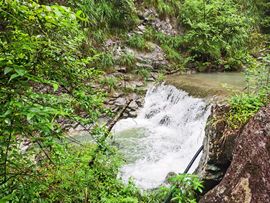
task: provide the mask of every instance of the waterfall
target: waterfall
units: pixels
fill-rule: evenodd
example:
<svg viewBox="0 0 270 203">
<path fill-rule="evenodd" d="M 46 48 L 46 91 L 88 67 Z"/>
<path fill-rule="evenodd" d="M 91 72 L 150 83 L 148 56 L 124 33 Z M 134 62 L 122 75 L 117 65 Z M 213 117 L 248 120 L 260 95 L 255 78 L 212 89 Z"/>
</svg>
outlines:
<svg viewBox="0 0 270 203">
<path fill-rule="evenodd" d="M 161 85 L 152 87 L 147 91 L 143 108 L 139 112 L 138 116 L 134 119 L 130 118 L 121 120 L 116 124 L 113 130 L 115 142 L 119 146 L 120 150 L 126 158 L 127 162 L 121 169 L 120 176 L 124 181 L 128 181 L 129 178 L 133 178 L 135 184 L 143 189 L 149 189 L 154 188 L 163 183 L 168 173 L 171 172 L 179 173 L 183 172 L 193 156 L 202 144 L 204 135 L 204 130 L 210 111 L 206 102 L 201 99 L 191 97 L 185 92 L 177 89 L 173 86 L 161 84 Z M 197 159 L 190 172 L 195 169 L 199 159 Z"/>
</svg>

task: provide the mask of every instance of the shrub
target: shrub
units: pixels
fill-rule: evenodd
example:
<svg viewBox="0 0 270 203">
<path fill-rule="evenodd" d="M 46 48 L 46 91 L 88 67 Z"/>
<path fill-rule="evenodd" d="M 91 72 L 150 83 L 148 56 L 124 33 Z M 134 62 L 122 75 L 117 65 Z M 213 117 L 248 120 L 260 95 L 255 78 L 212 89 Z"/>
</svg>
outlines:
<svg viewBox="0 0 270 203">
<path fill-rule="evenodd" d="M 143 2 L 147 5 L 152 7 L 153 6 L 155 7 L 160 17 L 168 17 L 166 16 L 172 17 L 176 17 L 178 16 L 181 5 L 181 1 L 177 0 L 146 0 Z"/>
<path fill-rule="evenodd" d="M 141 35 L 135 34 L 131 36 L 130 37 L 127 42 L 127 43 L 130 47 L 135 48 L 141 50 L 147 50 L 148 48 L 147 43 L 143 36 Z"/>
<path fill-rule="evenodd" d="M 244 93 L 236 95 L 230 98 L 229 103 L 230 107 L 230 111 L 228 115 L 227 116 L 227 120 L 229 127 L 234 128 L 232 129 L 238 128 L 246 123 L 251 117 L 257 113 L 257 112 L 261 107 L 266 105 L 269 100 L 268 100 L 266 95 L 265 92 L 261 92 L 258 94 L 250 94 Z"/>
<path fill-rule="evenodd" d="M 149 69 L 147 68 L 140 68 L 142 67 L 135 69 L 134 72 L 140 76 L 146 81 L 151 75 L 151 73 Z"/>
<path fill-rule="evenodd" d="M 122 66 L 126 66 L 131 69 L 132 69 L 132 66 L 135 66 L 136 60 L 135 56 L 133 55 L 135 54 L 129 53 L 125 53 L 123 54 L 122 54 L 117 62 L 118 64 Z"/>
<path fill-rule="evenodd" d="M 136 12 L 136 8 L 133 0 L 111 0 L 113 1 L 105 0 L 78 0 L 80 1 L 74 0 L 69 0 L 67 5 L 77 8 L 83 11 L 89 19 L 88 25 L 92 25 L 95 30 L 98 27 L 104 29 L 112 29 L 116 28 L 125 29 L 134 27 L 138 22 L 138 18 Z"/>
<path fill-rule="evenodd" d="M 53 179 L 48 172 L 64 166 L 59 165 L 65 162 L 66 150 L 59 145 L 64 137 L 64 128 L 59 125 L 59 121 L 67 120 L 71 122 L 78 122 L 83 125 L 94 123 L 102 112 L 103 94 L 92 88 L 93 83 L 100 77 L 100 72 L 88 66 L 93 57 L 83 58 L 80 51 L 85 36 L 80 27 L 76 13 L 72 12 L 70 8 L 57 5 L 47 6 L 39 4 L 31 0 L 16 0 L 14 1 L 1 1 L 0 17 L 2 29 L 0 33 L 1 40 L 0 45 L 1 49 L 0 56 L 0 74 L 1 78 L 0 87 L 0 165 L 0 193 L 2 197 L 13 202 L 27 202 L 38 201 L 44 197 L 44 191 L 50 191 L 49 187 L 54 187 L 46 181 Z M 29 147 L 25 152 L 22 147 L 24 143 L 28 143 Z M 81 117 L 81 112 L 87 113 L 87 118 Z M 59 182 L 61 188 L 67 187 Z M 58 197 L 61 198 L 61 192 Z"/>
<path fill-rule="evenodd" d="M 197 201 L 196 200 L 197 194 L 201 193 L 203 187 L 202 183 L 197 176 L 188 174 L 179 174 L 170 178 L 169 179 L 169 183 L 171 184 L 171 188 L 166 187 L 162 187 L 158 189 L 160 190 L 155 191 L 150 195 L 151 202 L 160 202 L 160 200 L 164 200 L 163 201 L 167 198 L 169 193 L 171 193 L 171 201 L 169 202 L 178 203 L 185 203 L 189 202 L 192 203 L 196 203 Z M 151 196 L 152 194 L 154 197 Z"/>
<path fill-rule="evenodd" d="M 246 69 L 245 73 L 247 85 L 247 91 L 242 93 L 237 93 L 229 99 L 229 103 L 231 108 L 227 116 L 227 120 L 230 128 L 237 128 L 243 125 L 262 107 L 268 104 L 270 100 L 269 94 L 270 96 L 270 59 L 269 61 L 270 56 L 266 55 L 260 63 L 255 60 L 250 63 L 250 67 Z"/>
<path fill-rule="evenodd" d="M 208 1 L 202 0 L 192 0 L 190 1 L 185 1 L 182 6 L 180 11 L 181 21 L 184 25 L 186 29 L 186 32 L 184 36 L 183 45 L 190 51 L 191 55 L 195 57 L 196 60 L 203 62 L 218 62 L 218 64 L 223 66 L 228 70 L 239 70 L 241 67 L 247 51 L 245 47 L 251 31 L 253 22 L 252 18 L 246 17 L 239 12 L 239 8 L 237 4 L 230 0 L 223 1 L 221 0 Z"/>
</svg>

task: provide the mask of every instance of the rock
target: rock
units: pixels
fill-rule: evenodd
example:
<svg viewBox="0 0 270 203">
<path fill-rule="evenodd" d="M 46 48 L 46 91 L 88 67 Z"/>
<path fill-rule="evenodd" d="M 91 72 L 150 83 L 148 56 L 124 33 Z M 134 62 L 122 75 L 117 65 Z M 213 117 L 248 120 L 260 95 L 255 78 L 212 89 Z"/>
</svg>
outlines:
<svg viewBox="0 0 270 203">
<path fill-rule="evenodd" d="M 141 99 L 141 95 L 140 97 L 139 95 L 135 93 L 131 93 L 129 96 L 129 99 L 131 99 L 137 102 L 137 100 L 140 100 Z"/>
<path fill-rule="evenodd" d="M 205 137 L 203 143 L 204 147 L 202 156 L 198 166 L 195 173 L 198 174 L 204 183 L 204 191 L 207 192 L 219 183 L 222 179 L 225 173 L 231 162 L 234 143 L 235 139 L 237 135 L 237 132 L 231 133 L 230 136 L 227 136 L 227 139 L 223 140 L 224 131 L 226 131 L 226 127 L 227 125 L 223 118 L 224 114 L 229 111 L 229 106 L 223 105 L 213 105 L 211 111 L 211 113 L 208 119 L 207 124 L 205 131 Z"/>
<path fill-rule="evenodd" d="M 135 111 L 129 111 L 128 114 L 129 119 L 130 118 L 134 118 L 137 117 L 137 112 Z"/>
<path fill-rule="evenodd" d="M 145 27 L 144 25 L 139 25 L 138 28 L 141 32 L 144 32 L 146 28 Z"/>
<path fill-rule="evenodd" d="M 115 105 L 120 106 L 124 106 L 126 103 L 127 102 L 125 98 L 121 97 L 119 98 L 117 98 L 114 103 Z"/>
<path fill-rule="evenodd" d="M 235 141 L 232 160 L 231 164 L 226 173 L 222 181 L 213 189 L 206 194 L 200 201 L 200 203 L 263 203 L 270 202 L 270 132 L 270 105 L 267 107 L 263 107 L 248 123 L 243 129 Z"/>
<path fill-rule="evenodd" d="M 153 110 L 152 110 L 147 114 L 145 116 L 146 119 L 149 119 L 153 117 L 160 112 L 160 109 L 155 109 Z"/>
<path fill-rule="evenodd" d="M 138 107 L 142 107 L 144 102 L 144 99 L 142 98 L 140 98 L 136 100 L 136 102 L 138 106 Z"/>
<path fill-rule="evenodd" d="M 138 62 L 135 64 L 137 68 L 144 68 L 149 69 L 153 69 L 153 66 L 147 63 L 138 63 Z"/>
<path fill-rule="evenodd" d="M 172 177 L 176 176 L 177 174 L 174 172 L 169 172 L 166 176 L 164 183 L 167 184 L 169 183 L 169 179 Z"/>
<path fill-rule="evenodd" d="M 127 67 L 123 66 L 116 66 L 115 69 L 117 72 L 123 73 L 127 73 Z"/>
<path fill-rule="evenodd" d="M 166 115 L 160 120 L 159 124 L 161 125 L 165 125 L 166 126 L 170 123 L 171 119 L 168 115 Z"/>
<path fill-rule="evenodd" d="M 145 86 L 144 85 L 144 83 L 140 81 L 131 81 L 125 84 L 126 89 L 127 88 L 134 89 L 141 87 Z"/>
<path fill-rule="evenodd" d="M 155 9 L 151 8 L 149 9 L 145 9 L 139 13 L 140 17 L 143 21 L 143 24 L 152 26 L 153 27 L 157 30 L 165 34 L 169 35 L 173 35 L 182 34 L 178 31 L 177 20 L 175 19 L 171 19 L 167 17 L 164 19 L 160 19 L 158 14 Z"/>
<path fill-rule="evenodd" d="M 149 50 L 148 52 L 136 50 L 129 47 L 122 47 L 120 46 L 111 48 L 110 50 L 113 54 L 115 62 L 116 61 L 118 61 L 123 55 L 128 54 L 134 56 L 136 63 L 134 64 L 137 68 L 141 68 L 156 69 L 164 68 L 169 66 L 169 62 L 166 59 L 166 57 L 162 49 L 157 44 L 149 42 L 146 43 L 149 45 Z M 126 73 L 124 72 L 128 69 L 126 67 L 124 68 L 119 66 L 115 66 L 116 70 L 121 73 Z"/>
<path fill-rule="evenodd" d="M 155 80 L 155 78 L 151 77 L 147 78 L 147 81 L 150 82 L 154 82 Z"/>
<path fill-rule="evenodd" d="M 129 104 L 129 108 L 134 109 L 132 110 L 137 110 L 138 108 L 138 104 L 134 101 L 133 101 Z"/>
<path fill-rule="evenodd" d="M 124 94 L 119 92 L 114 92 L 112 96 L 110 97 L 114 98 L 118 98 L 124 96 Z"/>
<path fill-rule="evenodd" d="M 125 112 L 122 117 L 124 119 L 129 117 L 129 113 Z"/>
</svg>

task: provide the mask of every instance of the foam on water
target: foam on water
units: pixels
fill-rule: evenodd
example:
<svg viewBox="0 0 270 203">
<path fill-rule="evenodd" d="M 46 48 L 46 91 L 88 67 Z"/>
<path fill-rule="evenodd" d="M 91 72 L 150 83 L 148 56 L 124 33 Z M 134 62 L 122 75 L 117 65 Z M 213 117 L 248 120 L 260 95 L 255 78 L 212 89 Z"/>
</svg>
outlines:
<svg viewBox="0 0 270 203">
<path fill-rule="evenodd" d="M 120 176 L 127 182 L 131 176 L 137 185 L 143 189 L 150 189 L 158 186 L 164 182 L 166 175 L 170 172 L 174 172 L 178 173 L 183 172 L 193 156 L 202 144 L 206 122 L 210 112 L 206 103 L 201 99 L 190 97 L 185 91 L 177 90 L 174 86 L 164 85 L 159 85 L 149 89 L 145 97 L 144 107 L 140 111 L 136 119 L 122 119 L 116 124 L 113 130 L 116 144 L 117 142 L 120 148 L 127 160 L 127 164 L 121 168 Z M 190 171 L 191 172 L 195 169 L 199 159 L 198 158 Z"/>
</svg>

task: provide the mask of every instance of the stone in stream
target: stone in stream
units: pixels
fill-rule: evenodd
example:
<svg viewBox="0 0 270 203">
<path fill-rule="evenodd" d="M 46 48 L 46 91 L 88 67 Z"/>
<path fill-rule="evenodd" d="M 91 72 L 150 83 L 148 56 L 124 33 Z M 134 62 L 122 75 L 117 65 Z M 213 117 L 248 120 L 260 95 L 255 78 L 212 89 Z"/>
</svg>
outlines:
<svg viewBox="0 0 270 203">
<path fill-rule="evenodd" d="M 138 103 L 137 105 L 136 101 L 132 101 L 129 105 L 129 109 L 130 108 L 133 110 L 137 110 L 138 108 Z"/>
<path fill-rule="evenodd" d="M 235 141 L 231 165 L 228 169 L 222 181 L 213 189 L 206 194 L 200 201 L 200 203 L 266 203 L 270 202 L 270 104 L 268 107 L 264 107 L 250 120 L 237 137 Z"/>
<path fill-rule="evenodd" d="M 165 116 L 160 120 L 159 124 L 162 125 L 168 125 L 170 122 L 170 117 L 167 115 Z"/>
</svg>

